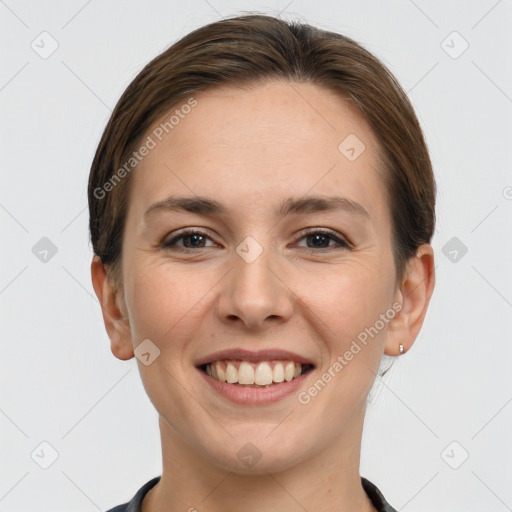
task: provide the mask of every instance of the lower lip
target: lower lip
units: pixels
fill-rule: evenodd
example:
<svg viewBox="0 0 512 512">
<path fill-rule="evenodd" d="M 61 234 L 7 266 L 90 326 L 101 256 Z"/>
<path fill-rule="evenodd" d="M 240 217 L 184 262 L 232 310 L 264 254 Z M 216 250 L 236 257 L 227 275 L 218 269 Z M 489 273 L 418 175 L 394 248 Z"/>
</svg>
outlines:
<svg viewBox="0 0 512 512">
<path fill-rule="evenodd" d="M 198 369 L 203 378 L 213 390 L 235 403 L 246 405 L 263 405 L 276 402 L 296 392 L 312 371 L 312 370 L 288 382 L 284 382 L 261 388 L 225 383 L 213 378 L 209 376 L 202 370 Z"/>
</svg>

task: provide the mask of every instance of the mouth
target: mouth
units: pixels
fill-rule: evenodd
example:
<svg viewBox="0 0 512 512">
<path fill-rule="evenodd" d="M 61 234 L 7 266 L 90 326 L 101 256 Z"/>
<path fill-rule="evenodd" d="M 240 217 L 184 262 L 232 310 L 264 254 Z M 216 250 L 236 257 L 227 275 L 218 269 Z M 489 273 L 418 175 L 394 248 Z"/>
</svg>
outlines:
<svg viewBox="0 0 512 512">
<path fill-rule="evenodd" d="M 291 352 L 280 350 L 267 350 L 255 352 L 240 349 L 220 351 L 196 361 L 195 365 L 209 389 L 233 402 L 246 405 L 263 405 L 275 402 L 293 394 L 303 385 L 308 376 L 315 368 L 315 364 L 310 360 Z"/>
<path fill-rule="evenodd" d="M 313 365 L 290 360 L 273 360 L 261 361 L 256 363 L 245 360 L 236 360 L 218 360 L 198 366 L 200 370 L 210 377 L 220 382 L 245 387 L 265 388 L 278 385 L 285 382 L 289 382 L 302 376 L 309 372 L 313 369 Z"/>
</svg>

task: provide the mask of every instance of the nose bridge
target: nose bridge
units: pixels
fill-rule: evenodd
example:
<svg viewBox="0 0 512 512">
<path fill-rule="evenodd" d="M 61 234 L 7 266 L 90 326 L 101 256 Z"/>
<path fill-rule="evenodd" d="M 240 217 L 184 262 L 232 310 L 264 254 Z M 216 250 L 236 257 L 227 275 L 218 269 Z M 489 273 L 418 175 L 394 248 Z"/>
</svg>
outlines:
<svg viewBox="0 0 512 512">
<path fill-rule="evenodd" d="M 260 235 L 261 244 L 254 236 L 247 236 L 236 248 L 233 258 L 233 269 L 229 276 L 219 302 L 219 313 L 224 321 L 238 319 L 251 328 L 261 327 L 266 320 L 273 319 L 288 319 L 292 310 L 291 292 L 275 274 L 276 260 L 268 235 Z"/>
</svg>

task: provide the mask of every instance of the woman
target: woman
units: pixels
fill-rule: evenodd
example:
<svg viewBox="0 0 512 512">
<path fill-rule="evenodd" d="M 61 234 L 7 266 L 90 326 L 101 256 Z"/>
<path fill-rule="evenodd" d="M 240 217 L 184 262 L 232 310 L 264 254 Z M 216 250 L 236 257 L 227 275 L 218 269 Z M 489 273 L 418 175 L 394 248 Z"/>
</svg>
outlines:
<svg viewBox="0 0 512 512">
<path fill-rule="evenodd" d="M 295 511 L 394 511 L 376 486 L 359 474 L 360 448 L 366 401 L 384 354 L 395 357 L 410 349 L 422 325 L 434 285 L 434 257 L 430 243 L 434 228 L 435 184 L 427 148 L 414 111 L 396 80 L 373 55 L 345 36 L 261 15 L 247 15 L 219 21 L 192 32 L 149 63 L 128 87 L 118 103 L 102 137 L 92 165 L 89 183 L 90 232 L 94 251 L 91 273 L 114 355 L 123 361 L 137 356 L 143 385 L 160 416 L 163 474 L 147 482 L 129 502 L 111 510 L 148 512 L 236 510 Z"/>
</svg>

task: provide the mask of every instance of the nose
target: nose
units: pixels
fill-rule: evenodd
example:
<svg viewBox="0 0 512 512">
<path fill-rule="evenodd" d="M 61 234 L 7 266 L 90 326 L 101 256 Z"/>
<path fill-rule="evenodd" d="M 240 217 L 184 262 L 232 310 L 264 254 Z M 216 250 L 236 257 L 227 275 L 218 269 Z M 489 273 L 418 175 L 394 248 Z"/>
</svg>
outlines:
<svg viewBox="0 0 512 512">
<path fill-rule="evenodd" d="M 272 255 L 270 250 L 263 250 L 256 260 L 251 262 L 247 261 L 236 252 L 233 256 L 233 267 L 223 282 L 218 299 L 217 309 L 220 320 L 230 325 L 239 324 L 250 330 L 262 330 L 287 321 L 291 318 L 294 307 L 294 294 Z"/>
</svg>

